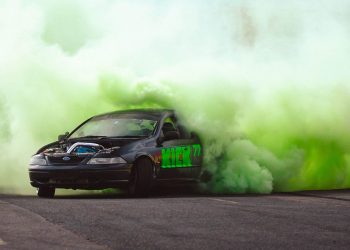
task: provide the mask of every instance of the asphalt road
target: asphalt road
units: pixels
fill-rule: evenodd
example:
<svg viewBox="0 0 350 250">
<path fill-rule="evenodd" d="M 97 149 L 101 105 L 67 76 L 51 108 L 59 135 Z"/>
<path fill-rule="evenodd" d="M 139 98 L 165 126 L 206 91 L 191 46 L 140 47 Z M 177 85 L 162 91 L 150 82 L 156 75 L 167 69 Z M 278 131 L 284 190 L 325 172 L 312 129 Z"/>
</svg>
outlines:
<svg viewBox="0 0 350 250">
<path fill-rule="evenodd" d="M 181 190 L 159 193 L 145 199 L 128 198 L 124 195 L 59 195 L 54 199 L 40 199 L 34 196 L 18 196 L 0 195 L 0 249 L 245 249 L 249 248 L 272 249 L 350 249 L 350 190 L 309 192 L 262 195 L 237 195 L 223 196 L 198 194 L 194 192 Z"/>
</svg>

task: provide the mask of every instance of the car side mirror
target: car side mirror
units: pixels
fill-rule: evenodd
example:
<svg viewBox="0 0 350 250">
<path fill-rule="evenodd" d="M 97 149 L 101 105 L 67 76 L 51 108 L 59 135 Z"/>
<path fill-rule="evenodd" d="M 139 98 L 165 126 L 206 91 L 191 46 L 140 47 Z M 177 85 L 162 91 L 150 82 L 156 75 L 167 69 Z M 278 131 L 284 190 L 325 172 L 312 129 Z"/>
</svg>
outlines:
<svg viewBox="0 0 350 250">
<path fill-rule="evenodd" d="M 68 137 L 69 133 L 69 132 L 64 133 L 66 134 L 62 134 L 58 136 L 58 141 L 63 141 Z"/>
</svg>

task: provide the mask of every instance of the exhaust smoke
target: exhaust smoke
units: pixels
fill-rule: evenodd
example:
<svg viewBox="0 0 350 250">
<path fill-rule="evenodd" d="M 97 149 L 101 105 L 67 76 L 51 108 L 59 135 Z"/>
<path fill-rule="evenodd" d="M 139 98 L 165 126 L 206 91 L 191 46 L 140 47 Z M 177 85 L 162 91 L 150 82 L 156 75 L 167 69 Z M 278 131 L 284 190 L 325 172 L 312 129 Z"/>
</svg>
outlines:
<svg viewBox="0 0 350 250">
<path fill-rule="evenodd" d="M 27 176 L 27 165 L 30 157 L 39 147 L 56 139 L 58 135 L 72 129 L 85 119 L 95 114 L 125 108 L 159 107 L 174 108 L 193 129 L 199 133 L 204 142 L 205 167 L 214 177 L 205 187 L 212 192 L 246 192 L 263 193 L 312 189 L 349 188 L 350 182 L 349 79 L 350 2 L 344 1 L 317 1 L 280 3 L 276 1 L 216 1 L 208 3 L 192 1 L 65 1 L 1 1 L 0 6 L 0 163 L 0 192 L 32 193 Z"/>
</svg>

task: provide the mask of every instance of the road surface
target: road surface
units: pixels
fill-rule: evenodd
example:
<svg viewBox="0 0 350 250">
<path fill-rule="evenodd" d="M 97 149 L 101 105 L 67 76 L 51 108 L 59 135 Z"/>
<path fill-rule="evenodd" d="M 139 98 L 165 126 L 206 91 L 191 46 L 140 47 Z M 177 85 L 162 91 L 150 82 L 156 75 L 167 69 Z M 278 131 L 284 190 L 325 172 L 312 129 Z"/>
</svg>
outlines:
<svg viewBox="0 0 350 250">
<path fill-rule="evenodd" d="M 115 195 L 97 194 L 91 195 L 85 194 L 59 195 L 54 199 L 40 199 L 34 196 L 0 195 L 0 249 L 222 249 L 245 249 L 249 248 L 270 249 L 350 249 L 350 190 L 286 193 L 280 193 L 269 195 L 216 195 L 200 194 L 190 191 L 169 190 L 143 199 L 129 198 L 123 194 Z"/>
</svg>

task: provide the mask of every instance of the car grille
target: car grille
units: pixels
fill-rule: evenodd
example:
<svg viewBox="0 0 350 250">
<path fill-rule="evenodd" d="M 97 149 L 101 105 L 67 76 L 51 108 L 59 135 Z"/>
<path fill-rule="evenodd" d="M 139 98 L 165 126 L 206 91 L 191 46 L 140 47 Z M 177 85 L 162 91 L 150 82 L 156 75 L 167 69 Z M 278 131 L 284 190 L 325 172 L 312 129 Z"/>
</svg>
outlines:
<svg viewBox="0 0 350 250">
<path fill-rule="evenodd" d="M 73 164 L 73 165 L 81 163 L 85 158 L 86 157 L 76 156 L 61 156 L 57 157 L 52 156 L 48 156 L 48 160 L 50 164 L 66 165 L 70 165 Z"/>
</svg>

